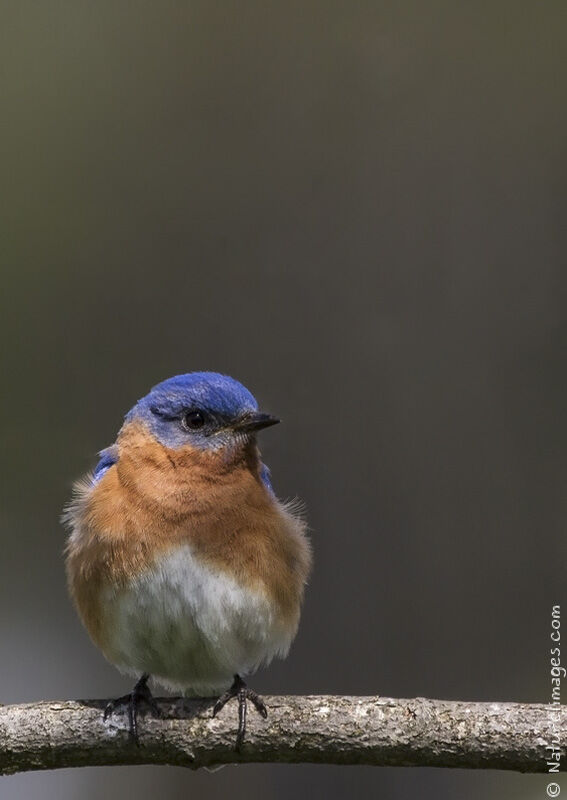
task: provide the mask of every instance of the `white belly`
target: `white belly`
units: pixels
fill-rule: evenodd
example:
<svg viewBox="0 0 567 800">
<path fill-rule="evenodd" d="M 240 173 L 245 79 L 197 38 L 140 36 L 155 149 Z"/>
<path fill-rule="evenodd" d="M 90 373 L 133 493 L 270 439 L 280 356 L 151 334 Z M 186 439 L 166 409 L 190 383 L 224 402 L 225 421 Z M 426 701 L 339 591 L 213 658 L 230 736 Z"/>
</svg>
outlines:
<svg viewBox="0 0 567 800">
<path fill-rule="evenodd" d="M 164 555 L 152 569 L 133 581 L 118 593 L 106 589 L 102 605 L 107 643 L 104 649 L 105 656 L 120 669 L 136 675 L 146 672 L 168 687 L 204 696 L 217 693 L 227 688 L 236 672 L 241 675 L 253 672 L 263 663 L 268 663 L 275 655 L 286 656 L 295 632 L 276 619 L 273 605 L 264 593 L 243 587 L 221 572 L 201 565 L 193 556 L 189 546 L 184 546 Z"/>
</svg>

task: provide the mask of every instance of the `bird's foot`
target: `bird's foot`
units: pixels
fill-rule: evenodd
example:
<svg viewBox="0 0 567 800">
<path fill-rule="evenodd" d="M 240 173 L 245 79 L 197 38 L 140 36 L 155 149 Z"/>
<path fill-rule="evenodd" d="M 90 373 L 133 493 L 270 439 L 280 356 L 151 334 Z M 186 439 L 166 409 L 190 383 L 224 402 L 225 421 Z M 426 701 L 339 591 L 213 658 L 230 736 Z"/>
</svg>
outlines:
<svg viewBox="0 0 567 800">
<path fill-rule="evenodd" d="M 130 693 L 108 703 L 104 712 L 104 721 L 119 708 L 126 708 L 128 716 L 129 730 L 130 735 L 139 747 L 138 730 L 138 714 L 139 706 L 144 702 L 156 716 L 160 717 L 161 713 L 156 701 L 152 695 L 147 683 L 150 674 L 144 674 L 138 681 Z"/>
<path fill-rule="evenodd" d="M 246 729 L 247 701 L 250 700 L 259 714 L 265 719 L 268 713 L 266 705 L 260 696 L 255 692 L 248 688 L 239 675 L 235 675 L 233 683 L 229 690 L 219 697 L 213 709 L 213 718 L 219 713 L 229 700 L 236 697 L 238 700 L 238 717 L 239 721 L 236 742 L 236 750 L 239 750 L 244 740 Z"/>
</svg>

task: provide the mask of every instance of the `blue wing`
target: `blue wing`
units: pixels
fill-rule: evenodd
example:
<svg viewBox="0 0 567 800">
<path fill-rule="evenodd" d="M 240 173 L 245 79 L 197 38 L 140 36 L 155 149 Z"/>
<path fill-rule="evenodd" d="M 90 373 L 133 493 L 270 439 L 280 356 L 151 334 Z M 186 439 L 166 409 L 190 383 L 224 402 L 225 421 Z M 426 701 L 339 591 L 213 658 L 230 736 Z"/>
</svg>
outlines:
<svg viewBox="0 0 567 800">
<path fill-rule="evenodd" d="M 108 470 L 112 466 L 118 461 L 118 447 L 114 444 L 99 452 L 100 459 L 93 473 L 93 481 L 94 483 L 98 482 L 101 478 Z"/>
<path fill-rule="evenodd" d="M 271 474 L 269 468 L 265 464 L 261 463 L 260 470 L 260 476 L 262 481 L 271 494 L 275 496 L 271 481 Z"/>
</svg>

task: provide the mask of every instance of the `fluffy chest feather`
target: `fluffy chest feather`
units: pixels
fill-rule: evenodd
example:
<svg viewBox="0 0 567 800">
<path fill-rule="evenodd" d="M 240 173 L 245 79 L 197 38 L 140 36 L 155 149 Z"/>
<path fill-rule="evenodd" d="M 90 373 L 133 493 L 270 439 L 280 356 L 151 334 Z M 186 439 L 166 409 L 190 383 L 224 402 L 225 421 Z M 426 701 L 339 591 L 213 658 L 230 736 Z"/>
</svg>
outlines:
<svg viewBox="0 0 567 800">
<path fill-rule="evenodd" d="M 227 685 L 235 672 L 243 675 L 254 671 L 260 664 L 269 662 L 274 656 L 285 656 L 295 633 L 295 627 L 277 613 L 277 609 L 266 593 L 237 583 L 234 579 L 201 563 L 189 545 L 175 548 L 159 557 L 153 566 L 118 590 L 107 586 L 102 593 L 101 610 L 105 632 L 104 652 L 108 659 L 124 670 L 137 674 L 147 671 L 168 687 L 187 689 L 201 695 L 214 693 Z"/>
</svg>

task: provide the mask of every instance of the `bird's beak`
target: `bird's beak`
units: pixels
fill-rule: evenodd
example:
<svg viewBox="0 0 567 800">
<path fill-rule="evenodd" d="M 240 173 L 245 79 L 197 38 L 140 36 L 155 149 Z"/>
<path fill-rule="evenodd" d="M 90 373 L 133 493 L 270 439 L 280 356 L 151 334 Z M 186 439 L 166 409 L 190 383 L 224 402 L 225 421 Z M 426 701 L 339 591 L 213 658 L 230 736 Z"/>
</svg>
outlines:
<svg viewBox="0 0 567 800">
<path fill-rule="evenodd" d="M 259 412 L 253 412 L 242 416 L 233 426 L 233 430 L 237 432 L 250 433 L 279 423 L 280 421 L 277 417 L 267 414 Z"/>
</svg>

